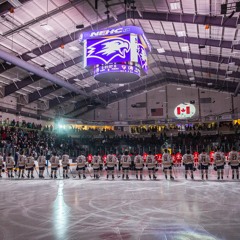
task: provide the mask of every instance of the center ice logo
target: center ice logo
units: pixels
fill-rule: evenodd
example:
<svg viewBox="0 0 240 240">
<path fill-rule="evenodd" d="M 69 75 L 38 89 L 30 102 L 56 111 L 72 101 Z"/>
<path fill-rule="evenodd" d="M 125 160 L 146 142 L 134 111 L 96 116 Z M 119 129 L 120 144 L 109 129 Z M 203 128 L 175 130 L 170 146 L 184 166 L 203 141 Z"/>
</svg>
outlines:
<svg viewBox="0 0 240 240">
<path fill-rule="evenodd" d="M 87 58 L 96 58 L 102 60 L 103 63 L 107 64 L 111 62 L 114 58 L 119 57 L 123 59 L 124 60 L 126 56 L 126 55 L 130 50 L 130 42 L 122 38 L 115 38 L 113 39 L 105 39 L 96 43 L 93 44 L 87 48 Z"/>
</svg>

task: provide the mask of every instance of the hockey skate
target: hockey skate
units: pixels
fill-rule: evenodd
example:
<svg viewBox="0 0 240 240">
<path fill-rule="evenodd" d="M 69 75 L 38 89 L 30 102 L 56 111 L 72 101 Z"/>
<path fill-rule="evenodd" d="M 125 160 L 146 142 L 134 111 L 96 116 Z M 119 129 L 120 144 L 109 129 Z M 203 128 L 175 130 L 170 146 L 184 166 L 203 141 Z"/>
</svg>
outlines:
<svg viewBox="0 0 240 240">
<path fill-rule="evenodd" d="M 169 179 L 174 180 L 174 177 L 172 176 L 169 177 L 171 178 Z"/>
<path fill-rule="evenodd" d="M 138 179 L 138 175 L 136 173 L 136 179 Z"/>
<path fill-rule="evenodd" d="M 83 178 L 86 179 L 86 176 L 84 175 L 83 174 Z"/>
</svg>

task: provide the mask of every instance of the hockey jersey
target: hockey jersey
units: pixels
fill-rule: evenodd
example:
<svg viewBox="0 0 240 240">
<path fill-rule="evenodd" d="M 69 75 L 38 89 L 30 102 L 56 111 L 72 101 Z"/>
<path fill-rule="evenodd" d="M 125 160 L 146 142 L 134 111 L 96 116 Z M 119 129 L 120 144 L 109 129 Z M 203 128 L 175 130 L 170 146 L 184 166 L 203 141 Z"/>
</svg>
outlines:
<svg viewBox="0 0 240 240">
<path fill-rule="evenodd" d="M 148 168 L 152 168 L 155 167 L 156 163 L 156 161 L 153 155 L 147 155 L 146 162 Z"/>
<path fill-rule="evenodd" d="M 0 156 L 0 167 L 4 166 L 3 165 L 3 156 Z"/>
<path fill-rule="evenodd" d="M 101 159 L 100 156 L 98 156 L 94 155 L 92 161 L 92 165 L 93 169 L 98 169 L 100 166 Z"/>
<path fill-rule="evenodd" d="M 65 154 L 62 156 L 62 167 L 67 167 L 69 163 L 69 155 Z"/>
<path fill-rule="evenodd" d="M 54 167 L 58 167 L 59 165 L 59 157 L 55 156 L 52 156 L 50 159 L 51 166 Z"/>
<path fill-rule="evenodd" d="M 38 159 L 38 163 L 39 167 L 44 167 L 46 163 L 46 159 L 45 156 L 39 156 Z"/>
<path fill-rule="evenodd" d="M 198 158 L 199 163 L 205 166 L 209 165 L 210 161 L 210 158 L 208 154 L 204 152 L 200 154 Z"/>
<path fill-rule="evenodd" d="M 32 156 L 28 156 L 26 160 L 26 166 L 27 168 L 31 168 L 34 167 L 34 158 Z"/>
<path fill-rule="evenodd" d="M 184 164 L 193 164 L 194 162 L 194 156 L 191 154 L 184 154 L 182 159 Z"/>
<path fill-rule="evenodd" d="M 123 168 L 127 168 L 130 167 L 131 161 L 131 157 L 128 155 L 123 155 L 121 158 L 121 163 Z"/>
<path fill-rule="evenodd" d="M 222 152 L 218 151 L 214 153 L 214 163 L 216 166 L 220 166 L 224 165 L 225 161 L 225 157 Z"/>
<path fill-rule="evenodd" d="M 139 169 L 143 168 L 144 162 L 144 161 L 141 155 L 136 155 L 134 159 L 135 168 L 138 169 Z"/>
<path fill-rule="evenodd" d="M 116 157 L 112 154 L 108 154 L 107 156 L 106 163 L 107 167 L 114 167 L 116 165 L 117 161 Z"/>
<path fill-rule="evenodd" d="M 77 166 L 78 168 L 82 168 L 85 167 L 86 163 L 86 157 L 84 155 L 80 155 L 80 157 L 79 155 L 76 161 L 77 161 Z"/>
<path fill-rule="evenodd" d="M 14 157 L 10 156 L 6 158 L 6 167 L 9 168 L 13 168 L 15 163 L 13 158 Z"/>
<path fill-rule="evenodd" d="M 231 151 L 229 154 L 229 162 L 231 166 L 239 166 L 240 161 L 240 157 L 238 152 L 236 151 Z"/>
<path fill-rule="evenodd" d="M 22 166 L 21 167 L 26 165 L 26 156 L 24 155 L 19 155 L 18 164 L 18 166 Z"/>
<path fill-rule="evenodd" d="M 173 162 L 171 157 L 170 154 L 166 153 L 164 153 L 162 157 L 162 161 L 163 167 L 165 167 L 166 168 L 171 166 Z"/>
</svg>

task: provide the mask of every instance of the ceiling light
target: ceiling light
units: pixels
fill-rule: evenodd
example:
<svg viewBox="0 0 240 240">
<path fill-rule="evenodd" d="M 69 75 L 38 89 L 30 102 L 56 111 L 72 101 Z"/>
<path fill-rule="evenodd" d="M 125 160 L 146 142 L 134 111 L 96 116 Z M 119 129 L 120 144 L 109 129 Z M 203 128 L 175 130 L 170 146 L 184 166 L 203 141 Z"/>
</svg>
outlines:
<svg viewBox="0 0 240 240">
<path fill-rule="evenodd" d="M 20 79 L 16 78 L 14 78 L 13 81 L 22 81 Z"/>
<path fill-rule="evenodd" d="M 112 93 L 116 94 L 119 93 L 115 90 L 113 90 Z"/>
<path fill-rule="evenodd" d="M 232 74 L 234 72 L 232 71 L 227 71 L 226 74 Z"/>
<path fill-rule="evenodd" d="M 191 87 L 196 87 L 196 84 L 191 84 Z"/>
<path fill-rule="evenodd" d="M 164 48 L 158 48 L 157 51 L 159 53 L 164 53 L 165 52 Z"/>
<path fill-rule="evenodd" d="M 126 92 L 131 92 L 131 89 L 127 89 Z"/>
<path fill-rule="evenodd" d="M 31 52 L 27 53 L 27 55 L 32 58 L 38 57 L 37 56 L 37 55 Z"/>
<path fill-rule="evenodd" d="M 6 64 L 11 65 L 12 65 L 12 63 L 7 61 L 6 60 Z"/>
<path fill-rule="evenodd" d="M 214 84 L 210 82 L 206 84 L 209 86 L 212 86 Z"/>
<path fill-rule="evenodd" d="M 123 84 L 119 84 L 119 87 L 123 87 L 125 85 Z"/>
<path fill-rule="evenodd" d="M 240 42 L 240 40 L 233 40 L 232 43 L 234 45 L 238 45 Z"/>
<path fill-rule="evenodd" d="M 47 24 L 41 24 L 43 25 L 39 25 L 45 30 L 48 31 L 52 31 L 53 29 L 54 28 Z"/>
<path fill-rule="evenodd" d="M 190 77 L 189 79 L 190 81 L 194 81 L 195 79 L 195 77 Z"/>
<path fill-rule="evenodd" d="M 68 48 L 71 49 L 73 51 L 79 51 L 80 49 L 79 48 L 75 46 L 72 46 Z"/>
<path fill-rule="evenodd" d="M 82 81 L 76 78 L 74 79 L 73 80 L 77 82 Z"/>
<path fill-rule="evenodd" d="M 189 52 L 189 46 L 182 46 L 181 49 L 182 52 Z"/>
<path fill-rule="evenodd" d="M 165 89 L 160 89 L 159 92 L 165 92 Z"/>
<path fill-rule="evenodd" d="M 77 102 L 76 100 L 74 100 L 70 102 L 74 103 L 78 103 Z"/>
<path fill-rule="evenodd" d="M 230 79 L 232 78 L 229 77 L 225 78 L 225 80 L 232 80 Z"/>
<path fill-rule="evenodd" d="M 180 91 L 182 89 L 179 87 L 175 89 L 178 91 Z"/>
<path fill-rule="evenodd" d="M 76 29 L 79 29 L 84 28 L 84 24 L 78 24 L 80 25 L 76 25 Z"/>
<path fill-rule="evenodd" d="M 187 72 L 189 73 L 193 73 L 193 69 L 188 69 Z"/>
<path fill-rule="evenodd" d="M 16 0 L 6 0 L 15 8 L 22 6 L 22 3 L 20 1 Z"/>
<path fill-rule="evenodd" d="M 231 62 L 227 64 L 230 66 L 235 66 L 235 62 Z"/>
<path fill-rule="evenodd" d="M 185 64 L 190 64 L 191 63 L 191 59 L 187 58 L 185 58 L 184 61 Z"/>
<path fill-rule="evenodd" d="M 40 87 L 36 87 L 36 90 L 41 90 L 43 88 Z"/>
<path fill-rule="evenodd" d="M 64 98 L 64 96 L 59 96 L 59 98 Z"/>
<path fill-rule="evenodd" d="M 185 37 L 186 36 L 186 32 L 184 31 L 177 31 L 177 36 L 180 37 Z"/>
<path fill-rule="evenodd" d="M 170 3 L 170 9 L 173 10 L 177 10 L 181 9 L 181 7 L 180 2 L 174 2 Z"/>
</svg>

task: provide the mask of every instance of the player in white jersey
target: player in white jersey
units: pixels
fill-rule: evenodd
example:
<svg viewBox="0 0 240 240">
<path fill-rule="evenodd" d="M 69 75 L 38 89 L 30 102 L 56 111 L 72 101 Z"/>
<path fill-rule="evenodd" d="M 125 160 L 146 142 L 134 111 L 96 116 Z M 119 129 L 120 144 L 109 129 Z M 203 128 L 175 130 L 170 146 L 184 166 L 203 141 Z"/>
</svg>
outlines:
<svg viewBox="0 0 240 240">
<path fill-rule="evenodd" d="M 129 177 L 129 171 L 131 162 L 131 158 L 128 152 L 129 151 L 125 151 L 121 158 L 122 174 L 122 178 L 123 180 L 126 174 L 126 178 L 128 181 Z"/>
<path fill-rule="evenodd" d="M 55 154 L 57 153 L 53 153 L 51 159 L 50 157 L 51 169 L 51 178 L 57 178 L 57 171 L 60 166 L 59 163 L 59 157 Z"/>
<path fill-rule="evenodd" d="M 37 162 L 38 160 L 39 172 L 39 178 L 44 178 L 44 174 L 46 163 L 46 157 L 45 157 L 43 152 L 41 152 L 40 155 L 40 157 L 39 155 Z"/>
<path fill-rule="evenodd" d="M 155 169 L 157 162 L 155 159 L 154 154 L 153 156 L 150 150 L 146 158 L 146 165 L 148 169 L 149 177 L 151 180 L 151 173 L 153 176 L 154 181 L 157 178 L 155 174 L 156 170 L 155 172 Z"/>
<path fill-rule="evenodd" d="M 101 158 L 97 152 L 93 157 L 92 160 L 92 165 L 94 173 L 94 178 L 99 179 L 100 175 L 99 177 L 99 172 L 100 168 Z"/>
<path fill-rule="evenodd" d="M 187 153 L 183 155 L 182 161 L 183 159 L 183 165 L 185 165 L 185 179 L 187 179 L 187 176 L 189 169 L 191 173 L 191 179 L 194 179 L 193 173 L 194 163 L 194 157 L 190 152 L 190 150 L 187 150 Z"/>
<path fill-rule="evenodd" d="M 13 171 L 14 165 L 15 163 L 13 158 L 11 154 L 12 153 L 9 153 L 6 159 L 6 168 L 8 172 L 8 177 L 11 178 L 9 177 L 14 177 L 13 175 Z"/>
<path fill-rule="evenodd" d="M 107 172 L 107 180 L 110 174 L 111 176 L 112 174 L 112 179 L 114 179 L 114 169 L 117 163 L 117 159 L 115 155 L 114 155 L 112 151 L 110 151 L 110 152 L 107 156 L 106 160 Z"/>
<path fill-rule="evenodd" d="M 217 179 L 219 180 L 221 176 L 221 179 L 223 179 L 224 168 L 225 162 L 225 158 L 224 154 L 220 151 L 220 147 L 217 147 L 217 151 L 214 154 L 214 166 L 216 167 L 217 173 Z"/>
<path fill-rule="evenodd" d="M 82 153 L 80 156 L 79 155 L 77 159 L 76 163 L 77 161 L 77 166 L 76 171 L 77 169 L 79 178 L 81 178 L 81 174 L 83 174 L 83 175 L 84 180 L 86 178 L 85 174 L 86 164 L 87 166 L 86 158 Z"/>
<path fill-rule="evenodd" d="M 238 152 L 237 152 L 235 147 L 232 147 L 232 151 L 229 154 L 229 160 L 228 164 L 231 166 L 232 174 L 232 179 L 234 179 L 234 173 L 236 170 L 236 178 L 239 179 L 239 172 L 240 156 Z"/>
<path fill-rule="evenodd" d="M 24 178 L 24 173 L 26 162 L 26 156 L 25 156 L 23 151 L 21 151 L 18 157 L 18 169 L 19 167 L 18 177 L 22 176 L 20 177 Z"/>
<path fill-rule="evenodd" d="M 4 166 L 2 153 L 0 151 L 0 178 L 2 178 L 2 173 Z"/>
<path fill-rule="evenodd" d="M 201 170 L 202 180 L 204 179 L 204 172 L 205 170 L 206 181 L 208 178 L 208 168 L 210 164 L 210 158 L 208 154 L 206 153 L 205 149 L 202 149 L 202 153 L 199 155 L 198 159 L 199 165 L 198 169 Z"/>
<path fill-rule="evenodd" d="M 140 173 L 140 178 L 142 181 L 143 177 L 142 178 L 143 173 L 144 161 L 142 156 L 138 153 L 134 158 L 134 162 L 136 174 L 136 178 L 138 179 L 138 173 Z"/>
<path fill-rule="evenodd" d="M 167 175 L 168 169 L 170 174 L 170 179 L 173 180 L 174 180 L 174 177 L 172 175 L 172 170 L 173 162 L 170 154 L 168 153 L 168 149 L 164 149 L 164 154 L 163 152 L 162 158 L 163 172 L 165 173 L 165 177 L 167 180 Z"/>
<path fill-rule="evenodd" d="M 67 179 L 69 178 L 68 173 L 69 165 L 70 167 L 69 160 L 69 155 L 65 153 L 65 154 L 62 155 L 62 160 L 63 174 L 63 178 L 67 178 Z"/>
<path fill-rule="evenodd" d="M 34 166 L 35 168 L 33 153 L 30 153 L 28 157 L 27 155 L 26 162 L 26 169 L 28 172 L 28 173 L 27 177 L 30 178 L 30 172 L 31 174 L 31 178 L 34 178 L 33 174 Z"/>
</svg>

